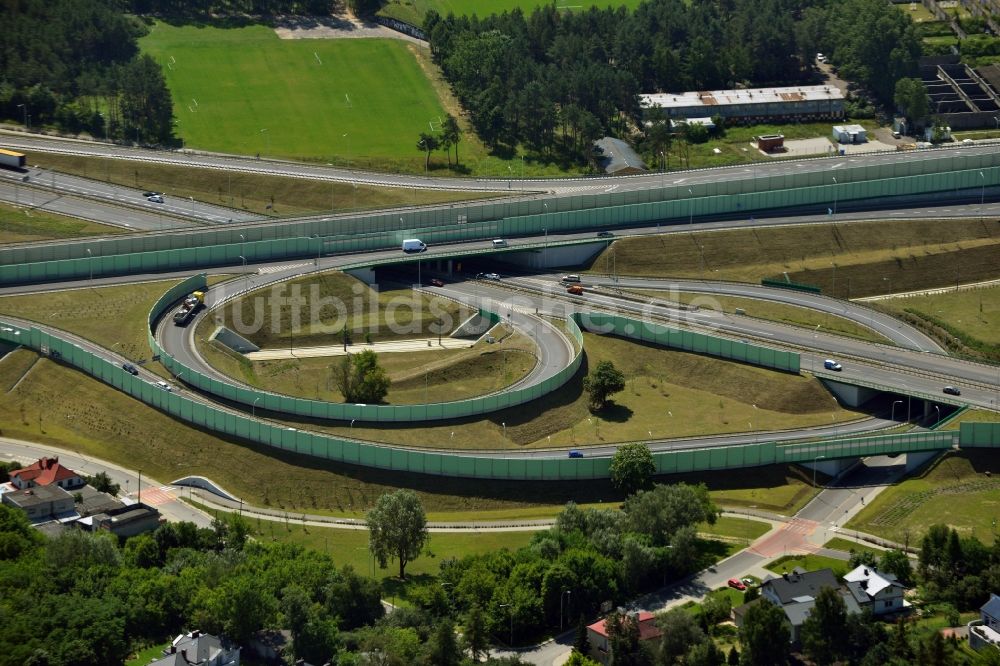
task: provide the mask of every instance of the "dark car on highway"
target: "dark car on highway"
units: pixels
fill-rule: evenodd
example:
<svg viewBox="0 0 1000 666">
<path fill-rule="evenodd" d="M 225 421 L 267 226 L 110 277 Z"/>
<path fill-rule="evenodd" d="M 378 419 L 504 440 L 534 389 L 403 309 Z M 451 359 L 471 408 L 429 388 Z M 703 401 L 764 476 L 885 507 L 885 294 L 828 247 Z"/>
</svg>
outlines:
<svg viewBox="0 0 1000 666">
<path fill-rule="evenodd" d="M 602 231 L 597 233 L 597 237 L 600 238 L 608 238 L 615 237 L 613 233 L 609 231 Z"/>
<path fill-rule="evenodd" d="M 959 388 L 952 386 L 946 386 L 942 389 L 945 394 L 953 395 L 957 396 L 962 394 Z"/>
<path fill-rule="evenodd" d="M 122 368 L 127 372 L 133 375 L 133 376 L 137 376 L 139 373 L 138 369 L 132 364 L 127 362 L 122 364 Z"/>
<path fill-rule="evenodd" d="M 439 287 L 443 287 L 445 285 L 444 284 L 443 280 L 437 278 L 433 278 L 429 281 L 431 286 Z"/>
</svg>

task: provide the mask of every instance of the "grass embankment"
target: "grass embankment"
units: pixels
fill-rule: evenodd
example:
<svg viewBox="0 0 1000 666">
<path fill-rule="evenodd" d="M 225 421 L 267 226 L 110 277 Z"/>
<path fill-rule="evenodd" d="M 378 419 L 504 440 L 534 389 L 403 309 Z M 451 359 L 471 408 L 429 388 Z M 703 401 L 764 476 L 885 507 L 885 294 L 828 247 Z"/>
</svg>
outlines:
<svg viewBox="0 0 1000 666">
<path fill-rule="evenodd" d="M 948 452 L 923 469 L 916 475 L 886 489 L 868 506 L 848 523 L 846 528 L 868 532 L 902 543 L 917 544 L 930 526 L 938 523 L 950 525 L 964 535 L 973 535 L 988 544 L 994 542 L 996 529 L 993 523 L 1000 498 L 1000 461 L 992 450 L 968 449 L 960 452 Z"/>
<path fill-rule="evenodd" d="M 153 305 L 177 280 L 165 280 L 117 286 L 89 287 L 36 294 L 0 297 L 0 312 L 52 326 L 83 337 L 134 361 L 148 359 L 151 355 L 146 334 L 148 314 Z M 166 376 L 170 374 L 158 364 L 148 364 L 147 368 Z M 228 278 L 224 276 L 209 276 L 208 284 L 215 284 Z"/>
<path fill-rule="evenodd" d="M 686 304 L 695 304 L 700 308 L 732 313 L 738 308 L 743 309 L 747 316 L 814 329 L 819 325 L 823 331 L 886 344 L 893 344 L 887 338 L 868 328 L 845 318 L 802 307 L 758 299 L 709 294 L 704 294 L 659 290 L 640 290 L 633 289 L 627 290 L 648 297 Z"/>
<path fill-rule="evenodd" d="M 379 354 L 379 363 L 387 372 L 392 383 L 385 400 L 386 404 L 409 404 L 452 401 L 492 393 L 523 379 L 536 365 L 535 346 L 531 339 L 518 332 L 499 345 L 480 341 L 470 348 L 445 350 Z M 201 347 L 202 356 L 217 369 L 234 378 L 255 387 L 278 393 L 312 399 L 340 402 L 344 399 L 336 385 L 333 370 L 342 360 L 339 356 L 268 361 L 250 361 L 213 340 Z"/>
<path fill-rule="evenodd" d="M 770 530 L 770 524 L 756 520 L 724 516 L 718 517 L 714 525 L 703 523 L 697 526 L 698 534 L 714 537 L 721 537 L 729 541 L 749 542 L 754 540 L 766 533 Z"/>
<path fill-rule="evenodd" d="M 615 253 L 617 272 L 623 275 L 701 277 L 757 283 L 764 278 L 783 279 L 786 272 L 790 281 L 819 286 L 825 294 L 848 298 L 906 291 L 1000 278 L 1000 264 L 996 260 L 1000 247 L 1000 227 L 994 220 L 947 220 L 896 220 L 750 229 L 618 239 L 592 261 L 591 270 L 600 274 L 608 263 L 606 253 Z"/>
<path fill-rule="evenodd" d="M 966 422 L 993 423 L 1000 422 L 1000 412 L 983 409 L 970 409 L 965 411 L 956 418 L 948 421 L 940 430 L 959 430 L 962 422 Z"/>
<path fill-rule="evenodd" d="M 396 424 L 354 424 L 353 436 L 377 441 L 431 448 L 517 450 L 532 448 L 576 448 L 618 442 L 788 428 L 850 420 L 859 416 L 838 406 L 819 381 L 610 337 L 586 333 L 583 340 L 587 355 L 585 367 L 563 387 L 533 402 L 489 415 L 446 424 L 427 423 L 415 428 Z M 614 396 L 614 403 L 599 414 L 591 414 L 582 384 L 587 368 L 609 359 L 627 376 L 627 389 Z M 347 424 L 315 424 L 308 427 L 346 436 L 353 434 Z"/>
<path fill-rule="evenodd" d="M 917 295 L 881 300 L 875 304 L 888 310 L 932 336 L 950 352 L 992 361 L 1000 361 L 1000 285 L 935 294 Z"/>
<path fill-rule="evenodd" d="M 379 292 L 345 273 L 331 271 L 280 283 L 257 290 L 215 312 L 213 317 L 204 319 L 197 331 L 198 340 L 207 340 L 219 324 L 232 329 L 263 349 L 336 345 L 342 342 L 342 330 L 347 327 L 352 341 L 362 343 L 448 335 L 471 315 L 474 311 L 453 301 L 423 292 L 415 292 L 408 288 L 388 288 Z"/>
<path fill-rule="evenodd" d="M 165 483 L 190 473 L 211 477 L 251 504 L 302 512 L 361 517 L 380 495 L 404 486 L 418 493 L 430 520 L 493 520 L 554 517 L 568 500 L 616 507 L 622 498 L 606 480 L 537 484 L 454 479 L 380 471 L 335 464 L 213 435 L 181 423 L 87 376 L 24 350 L 0 358 L 0 435 L 61 446 L 135 469 Z M 662 482 L 706 482 L 714 500 L 723 505 L 755 505 L 762 509 L 794 513 L 810 492 L 799 468 L 776 466 L 755 469 L 751 475 L 742 470 L 661 477 Z M 31 361 L 36 363 L 12 391 Z"/>
<path fill-rule="evenodd" d="M 26 204 L 32 200 L 28 190 L 24 189 L 21 196 L 22 206 L 16 206 L 0 202 L 0 244 L 38 241 L 42 240 L 75 238 L 123 233 L 129 231 L 125 228 L 77 219 L 33 208 Z M 50 198 L 49 194 L 33 193 L 39 197 L 38 204 Z"/>
<path fill-rule="evenodd" d="M 185 199 L 191 197 L 199 201 L 265 215 L 291 216 L 318 212 L 362 210 L 378 208 L 454 202 L 493 196 L 488 194 L 366 186 L 257 174 L 94 157 L 50 154 L 32 151 L 32 164 L 70 174 L 91 178 L 138 189 L 164 192 L 167 197 Z"/>
</svg>

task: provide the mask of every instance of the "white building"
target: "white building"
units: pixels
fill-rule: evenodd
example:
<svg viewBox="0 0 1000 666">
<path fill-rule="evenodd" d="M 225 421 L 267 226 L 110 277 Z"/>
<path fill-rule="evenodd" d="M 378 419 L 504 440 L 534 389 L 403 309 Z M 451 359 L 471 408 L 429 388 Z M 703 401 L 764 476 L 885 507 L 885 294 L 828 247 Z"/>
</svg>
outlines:
<svg viewBox="0 0 1000 666">
<path fill-rule="evenodd" d="M 874 567 L 862 565 L 845 575 L 844 580 L 847 589 L 861 609 L 870 609 L 874 615 L 881 615 L 898 611 L 903 609 L 904 603 L 903 599 L 906 588 L 899 582 L 893 574 L 880 572 Z"/>
<path fill-rule="evenodd" d="M 842 144 L 859 144 L 867 142 L 867 132 L 865 128 L 859 125 L 841 125 L 833 127 L 833 140 Z"/>
</svg>

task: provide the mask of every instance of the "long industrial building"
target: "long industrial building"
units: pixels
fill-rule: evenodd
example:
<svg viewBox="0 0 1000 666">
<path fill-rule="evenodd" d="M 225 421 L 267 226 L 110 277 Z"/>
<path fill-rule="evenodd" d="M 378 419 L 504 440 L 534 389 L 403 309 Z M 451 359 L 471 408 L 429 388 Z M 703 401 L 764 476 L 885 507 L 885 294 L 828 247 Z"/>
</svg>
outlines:
<svg viewBox="0 0 1000 666">
<path fill-rule="evenodd" d="M 844 96 L 836 86 L 819 85 L 791 87 L 647 94 L 640 95 L 640 105 L 645 111 L 659 106 L 668 118 L 700 118 L 718 116 L 742 122 L 754 123 L 787 120 L 836 120 L 844 117 Z"/>
</svg>

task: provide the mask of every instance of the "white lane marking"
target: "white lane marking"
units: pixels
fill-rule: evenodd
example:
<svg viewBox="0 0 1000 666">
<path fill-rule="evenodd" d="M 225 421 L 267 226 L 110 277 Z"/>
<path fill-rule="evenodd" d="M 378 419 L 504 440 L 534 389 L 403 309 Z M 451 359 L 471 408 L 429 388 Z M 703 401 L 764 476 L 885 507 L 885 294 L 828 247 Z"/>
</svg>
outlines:
<svg viewBox="0 0 1000 666">
<path fill-rule="evenodd" d="M 262 267 L 258 269 L 258 274 L 262 275 L 275 273 L 300 267 L 310 265 L 312 265 L 312 262 L 303 262 L 303 263 L 268 266 Z"/>
</svg>

